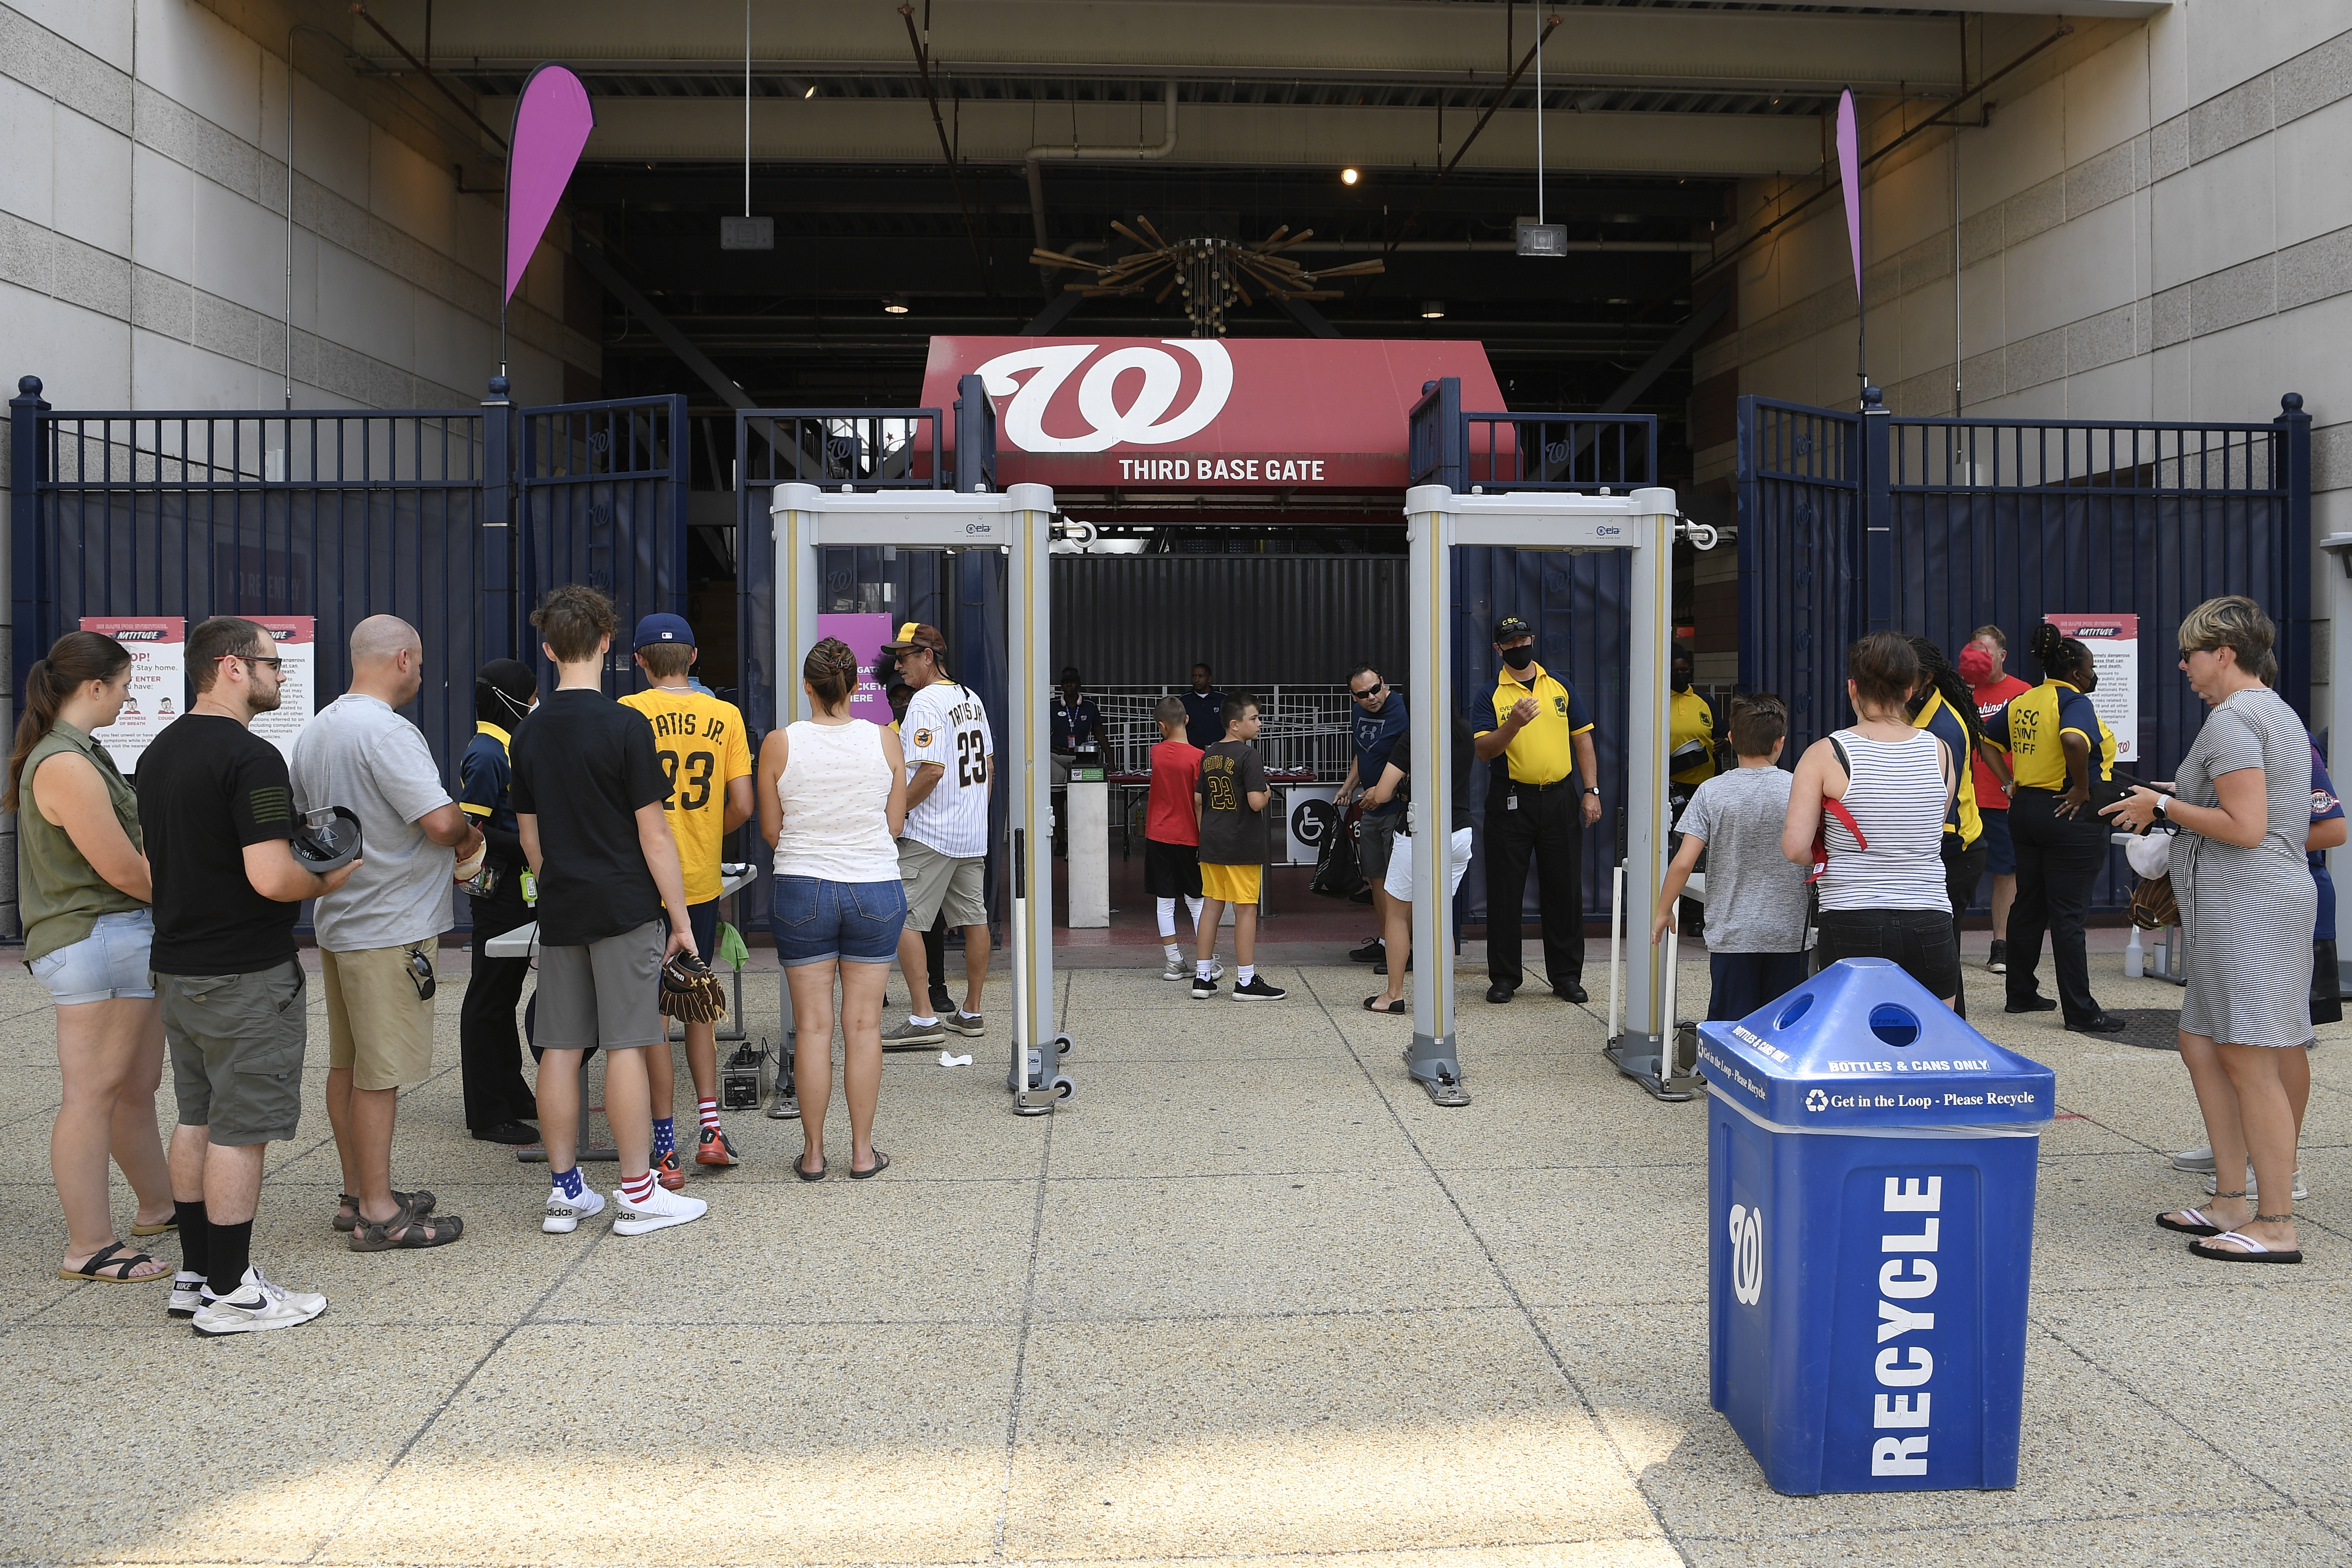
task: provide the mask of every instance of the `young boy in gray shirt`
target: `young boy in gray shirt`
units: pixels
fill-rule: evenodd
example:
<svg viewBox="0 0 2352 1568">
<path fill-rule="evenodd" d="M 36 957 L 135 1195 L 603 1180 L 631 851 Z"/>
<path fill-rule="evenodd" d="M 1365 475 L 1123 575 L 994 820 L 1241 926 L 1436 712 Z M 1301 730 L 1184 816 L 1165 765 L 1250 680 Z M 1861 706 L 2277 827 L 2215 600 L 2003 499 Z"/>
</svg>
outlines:
<svg viewBox="0 0 2352 1568">
<path fill-rule="evenodd" d="M 1762 694 L 1735 698 L 1730 710 L 1730 737 L 1739 763 L 1735 770 L 1701 783 L 1679 824 L 1684 841 L 1662 885 L 1653 923 L 1654 945 L 1669 929 L 1679 899 L 1702 851 L 1708 851 L 1705 931 L 1711 963 L 1710 1020 L 1740 1020 L 1806 979 L 1806 896 L 1804 868 L 1789 861 L 1780 849 L 1792 776 L 1777 766 L 1787 731 L 1787 710 L 1778 698 Z"/>
</svg>

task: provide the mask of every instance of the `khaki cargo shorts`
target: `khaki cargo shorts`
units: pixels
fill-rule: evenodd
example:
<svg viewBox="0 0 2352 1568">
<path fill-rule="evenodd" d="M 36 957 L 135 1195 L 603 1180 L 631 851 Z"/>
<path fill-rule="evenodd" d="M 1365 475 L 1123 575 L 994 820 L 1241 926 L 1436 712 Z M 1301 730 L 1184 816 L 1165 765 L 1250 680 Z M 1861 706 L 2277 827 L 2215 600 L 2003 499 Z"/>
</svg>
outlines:
<svg viewBox="0 0 2352 1568">
<path fill-rule="evenodd" d="M 352 1071 L 352 1087 L 368 1091 L 411 1087 L 431 1076 L 434 1047 L 435 1011 L 433 999 L 419 994 L 426 983 L 420 980 L 412 965 L 421 958 L 428 976 L 433 971 L 437 943 L 428 941 L 393 948 L 320 952 L 330 1037 L 330 1068 Z"/>
</svg>

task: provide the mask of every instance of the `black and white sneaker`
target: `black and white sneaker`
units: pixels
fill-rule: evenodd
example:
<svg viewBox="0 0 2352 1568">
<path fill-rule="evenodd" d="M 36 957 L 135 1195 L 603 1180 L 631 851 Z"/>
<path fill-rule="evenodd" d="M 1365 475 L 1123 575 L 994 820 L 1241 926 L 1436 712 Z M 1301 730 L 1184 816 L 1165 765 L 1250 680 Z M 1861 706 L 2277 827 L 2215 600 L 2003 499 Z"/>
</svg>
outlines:
<svg viewBox="0 0 2352 1568">
<path fill-rule="evenodd" d="M 1348 956 L 1352 963 L 1376 963 L 1385 961 L 1385 948 L 1383 939 L 1376 937 L 1363 945 L 1350 951 Z"/>
<path fill-rule="evenodd" d="M 1191 994 L 1193 999 L 1207 999 L 1218 994 L 1220 988 L 1217 981 L 1213 978 L 1198 976 L 1197 972 L 1192 983 Z"/>
<path fill-rule="evenodd" d="M 1271 984 L 1261 975 L 1254 975 L 1248 982 L 1236 984 L 1232 993 L 1233 999 L 1240 1001 L 1268 1001 L 1285 999 L 1287 994 L 1286 990 Z"/>
<path fill-rule="evenodd" d="M 207 1282 L 205 1276 L 183 1270 L 175 1274 L 167 1303 L 167 1314 L 171 1319 L 191 1320 L 204 1304 L 203 1297 Z"/>
<path fill-rule="evenodd" d="M 1990 943 L 1989 955 L 1985 967 L 1990 973 L 2005 973 L 2007 970 L 2006 941 L 1995 940 Z"/>
<path fill-rule="evenodd" d="M 192 1327 L 198 1337 L 212 1337 L 278 1330 L 307 1323 L 327 1309 L 328 1300 L 324 1295 L 289 1290 L 266 1279 L 257 1268 L 248 1267 L 237 1292 L 230 1296 L 215 1296 L 207 1289 L 201 1292 L 202 1303 L 191 1317 Z"/>
</svg>

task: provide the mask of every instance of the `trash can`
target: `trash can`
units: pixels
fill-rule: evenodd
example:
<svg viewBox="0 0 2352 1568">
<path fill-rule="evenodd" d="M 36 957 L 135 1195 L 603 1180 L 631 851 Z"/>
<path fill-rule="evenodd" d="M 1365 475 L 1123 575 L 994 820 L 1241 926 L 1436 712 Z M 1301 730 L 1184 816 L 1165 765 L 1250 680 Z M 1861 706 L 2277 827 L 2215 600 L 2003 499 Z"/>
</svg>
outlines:
<svg viewBox="0 0 2352 1568">
<path fill-rule="evenodd" d="M 2039 1134 L 2054 1118 L 2053 1071 L 1988 1041 L 1893 963 L 1864 958 L 1839 962 L 1741 1021 L 1701 1024 L 1698 1058 L 1709 1089 L 1710 1317 L 1711 1401 L 1741 1436 L 1774 1489 L 1785 1494 L 2007 1488 L 2015 1486 Z"/>
</svg>

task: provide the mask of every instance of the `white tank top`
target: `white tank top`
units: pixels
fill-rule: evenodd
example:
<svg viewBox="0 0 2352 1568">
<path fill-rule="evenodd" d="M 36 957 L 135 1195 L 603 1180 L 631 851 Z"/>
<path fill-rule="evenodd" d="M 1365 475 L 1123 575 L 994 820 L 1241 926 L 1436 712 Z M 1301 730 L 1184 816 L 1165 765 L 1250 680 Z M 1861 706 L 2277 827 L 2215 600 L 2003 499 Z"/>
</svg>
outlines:
<svg viewBox="0 0 2352 1568">
<path fill-rule="evenodd" d="M 1915 731 L 1902 742 L 1881 742 L 1846 729 L 1836 735 L 1848 758 L 1850 781 L 1841 802 L 1860 829 L 1865 848 L 1835 816 L 1824 810 L 1823 831 L 1828 864 L 1817 883 L 1822 910 L 1889 910 L 1948 911 L 1950 908 L 1941 855 L 1946 814 L 1942 742 L 1928 730 Z"/>
<path fill-rule="evenodd" d="M 887 826 L 887 805 L 893 780 L 876 723 L 860 719 L 835 726 L 799 721 L 787 726 L 787 762 L 777 785 L 782 818 L 772 868 L 777 875 L 803 876 L 836 882 L 865 883 L 899 880 L 897 847 Z"/>
</svg>

